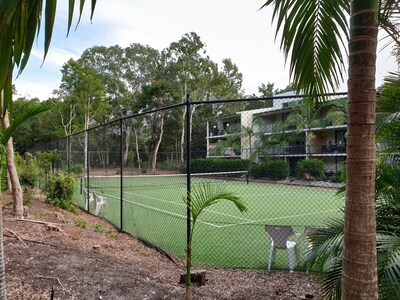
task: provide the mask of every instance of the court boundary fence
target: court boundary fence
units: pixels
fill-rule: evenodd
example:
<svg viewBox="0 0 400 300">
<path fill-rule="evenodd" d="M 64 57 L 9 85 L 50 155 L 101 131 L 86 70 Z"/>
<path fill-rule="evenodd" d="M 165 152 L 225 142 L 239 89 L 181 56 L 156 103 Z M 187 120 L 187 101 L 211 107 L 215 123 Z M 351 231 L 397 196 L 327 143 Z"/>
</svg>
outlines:
<svg viewBox="0 0 400 300">
<path fill-rule="evenodd" d="M 83 186 L 90 190 L 91 185 L 90 178 L 92 177 L 90 165 L 90 141 L 92 135 L 96 135 L 96 131 L 107 126 L 114 126 L 115 130 L 119 130 L 119 155 L 120 159 L 119 166 L 119 179 L 120 191 L 119 195 L 120 207 L 119 215 L 120 217 L 119 224 L 112 223 L 118 230 L 132 234 L 129 232 L 125 231 L 124 208 L 124 194 L 123 196 L 124 185 L 123 143 L 124 129 L 124 121 L 130 120 L 144 116 L 169 110 L 173 110 L 181 108 L 186 110 L 185 117 L 185 158 L 187 202 L 190 206 L 190 196 L 192 184 L 192 157 L 191 116 L 190 112 L 194 105 L 221 105 L 232 103 L 246 102 L 269 101 L 291 99 L 296 99 L 300 100 L 308 97 L 304 95 L 296 95 L 280 96 L 257 98 L 231 99 L 202 101 L 192 101 L 187 93 L 185 102 L 137 113 L 102 124 L 93 127 L 66 137 L 58 139 L 40 147 L 32 149 L 32 152 L 43 150 L 58 150 L 66 145 L 63 144 L 70 144 L 70 140 L 79 135 L 86 139 L 87 148 L 85 160 L 86 161 L 84 177 L 85 181 L 80 188 L 82 193 Z M 186 213 L 186 241 L 188 241 L 192 224 L 189 206 L 187 206 Z M 325 95 L 327 97 L 346 97 L 348 93 L 334 93 Z M 71 160 L 67 159 L 66 171 L 71 171 Z M 86 193 L 87 203 L 90 203 L 90 193 Z M 146 243 L 151 245 L 151 241 L 138 237 Z M 54 169 L 62 169 L 57 162 Z M 83 208 L 90 214 L 89 206 Z M 161 247 L 153 245 L 156 249 Z"/>
</svg>

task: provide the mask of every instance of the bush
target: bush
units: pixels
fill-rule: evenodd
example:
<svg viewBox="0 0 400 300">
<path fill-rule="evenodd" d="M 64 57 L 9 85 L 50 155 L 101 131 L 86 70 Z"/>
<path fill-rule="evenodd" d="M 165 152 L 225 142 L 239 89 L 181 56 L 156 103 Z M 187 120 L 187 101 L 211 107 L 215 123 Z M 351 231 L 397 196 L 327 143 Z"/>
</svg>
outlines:
<svg viewBox="0 0 400 300">
<path fill-rule="evenodd" d="M 54 164 L 61 161 L 61 157 L 60 153 L 56 150 L 53 151 L 49 152 L 37 152 L 35 155 L 37 162 L 42 174 L 40 175 L 45 176 L 49 173 L 53 171 Z"/>
<path fill-rule="evenodd" d="M 74 174 L 80 175 L 84 173 L 85 169 L 83 165 L 81 164 L 76 164 L 71 166 L 69 171 Z"/>
<path fill-rule="evenodd" d="M 191 169 L 193 173 L 198 173 L 219 172 L 242 171 L 248 171 L 250 164 L 250 160 L 235 159 L 213 158 L 198 158 L 192 160 Z M 186 169 L 184 167 L 183 171 L 186 173 Z"/>
<path fill-rule="evenodd" d="M 72 174 L 59 172 L 60 173 L 51 174 L 45 183 L 44 191 L 47 197 L 48 202 L 57 207 L 67 210 L 71 211 L 75 211 L 75 207 L 72 204 L 72 198 L 74 191 L 74 187 L 75 181 Z"/>
<path fill-rule="evenodd" d="M 253 163 L 249 171 L 249 176 L 256 179 L 260 178 L 264 178 L 272 180 L 280 180 L 284 179 L 288 176 L 290 171 L 290 167 L 288 162 L 283 160 L 271 160 L 258 165 Z"/>
<path fill-rule="evenodd" d="M 313 177 L 318 180 L 322 179 L 324 174 L 324 169 L 325 169 L 323 161 L 319 159 L 304 159 L 298 161 L 296 167 L 296 173 L 299 178 L 303 178 L 303 174 L 306 173 L 310 176 Z"/>
<path fill-rule="evenodd" d="M 16 153 L 15 156 L 15 161 L 17 168 L 21 185 L 25 187 L 27 187 L 34 188 L 40 177 L 40 169 L 37 162 L 36 158 L 31 154 L 27 152 L 24 157 L 23 157 Z"/>
</svg>

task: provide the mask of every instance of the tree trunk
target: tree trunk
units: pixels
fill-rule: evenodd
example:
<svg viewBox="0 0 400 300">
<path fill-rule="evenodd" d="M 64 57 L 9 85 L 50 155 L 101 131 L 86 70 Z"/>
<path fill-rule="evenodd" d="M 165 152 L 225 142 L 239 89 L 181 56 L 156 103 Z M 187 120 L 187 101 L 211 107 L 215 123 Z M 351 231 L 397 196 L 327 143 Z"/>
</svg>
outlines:
<svg viewBox="0 0 400 300">
<path fill-rule="evenodd" d="M 158 153 L 158 152 L 162 139 L 163 136 L 164 116 L 163 112 L 161 112 L 160 125 L 160 132 L 158 140 L 157 140 L 152 159 L 152 170 L 154 174 L 156 170 L 157 157 Z"/>
<path fill-rule="evenodd" d="M 10 173 L 6 171 L 8 170 L 5 170 L 6 172 L 7 188 L 7 192 L 12 192 L 12 188 L 11 179 L 9 174 Z"/>
<path fill-rule="evenodd" d="M 132 126 L 125 125 L 125 137 L 124 142 L 123 159 L 123 166 L 127 166 L 128 165 L 129 149 L 130 138 L 132 130 Z"/>
<path fill-rule="evenodd" d="M 343 290 L 342 299 L 378 299 L 376 240 L 375 195 L 375 167 L 376 163 L 375 142 L 375 111 L 376 101 L 375 78 L 377 35 L 377 10 L 378 0 L 352 0 L 350 7 L 349 75 L 348 84 L 348 95 L 349 101 L 347 139 L 347 185 L 345 212 L 344 250 L 343 259 Z"/>
<path fill-rule="evenodd" d="M 138 167 L 139 171 L 141 171 L 141 163 L 139 147 L 138 135 L 136 127 L 134 127 L 135 141 L 136 151 Z"/>
<path fill-rule="evenodd" d="M 182 117 L 182 130 L 181 135 L 180 152 L 181 161 L 183 164 L 184 160 L 184 153 L 185 135 L 185 129 L 186 111 L 186 106 L 185 108 Z"/>
<path fill-rule="evenodd" d="M 16 218 L 23 218 L 23 194 L 14 160 L 14 155 L 13 140 L 11 136 L 7 143 L 7 151 L 6 155 L 7 161 L 7 169 L 10 179 L 12 187 L 13 199 L 13 213 Z M 3 128 L 7 128 L 10 126 L 8 113 L 6 113 L 3 119 Z"/>
</svg>

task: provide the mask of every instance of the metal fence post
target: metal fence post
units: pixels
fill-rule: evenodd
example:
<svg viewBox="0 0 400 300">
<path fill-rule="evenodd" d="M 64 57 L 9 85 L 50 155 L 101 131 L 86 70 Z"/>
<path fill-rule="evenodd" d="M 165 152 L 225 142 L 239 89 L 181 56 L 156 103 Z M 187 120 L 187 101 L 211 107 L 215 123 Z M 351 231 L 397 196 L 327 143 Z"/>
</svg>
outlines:
<svg viewBox="0 0 400 300">
<path fill-rule="evenodd" d="M 86 164 L 87 182 L 87 210 L 88 214 L 90 210 L 89 204 L 90 204 L 89 198 L 90 194 L 90 184 L 89 179 L 90 173 L 89 169 L 90 163 L 90 157 L 89 152 L 90 154 L 89 136 L 89 131 L 88 129 L 85 131 L 86 135 L 86 141 L 87 145 L 86 150 L 87 151 L 86 156 Z"/>
<path fill-rule="evenodd" d="M 189 244 L 191 225 L 191 216 L 190 207 L 191 201 L 190 197 L 191 187 L 191 148 L 190 121 L 190 110 L 191 108 L 190 103 L 190 99 L 189 94 L 186 94 L 186 143 L 187 175 L 187 245 Z"/>
<path fill-rule="evenodd" d="M 119 122 L 120 130 L 120 231 L 123 231 L 123 127 L 122 120 L 121 118 Z"/>
</svg>

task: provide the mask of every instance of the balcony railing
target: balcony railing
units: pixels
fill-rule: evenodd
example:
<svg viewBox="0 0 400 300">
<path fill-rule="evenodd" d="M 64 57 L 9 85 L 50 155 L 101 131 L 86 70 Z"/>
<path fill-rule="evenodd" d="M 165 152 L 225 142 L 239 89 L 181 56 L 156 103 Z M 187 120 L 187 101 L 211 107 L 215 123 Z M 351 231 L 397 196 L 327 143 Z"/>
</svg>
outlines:
<svg viewBox="0 0 400 300">
<path fill-rule="evenodd" d="M 211 129 L 209 133 L 209 137 L 222 136 L 224 136 L 226 134 L 240 133 L 240 129 L 234 129 L 230 128 L 222 129 L 218 129 L 214 128 L 216 129 Z"/>
<path fill-rule="evenodd" d="M 234 151 L 231 147 L 224 150 L 218 150 L 214 148 L 209 148 L 208 156 L 231 157 L 239 157 L 242 153 L 242 157 L 250 158 L 250 149 L 253 155 L 256 151 L 260 157 L 265 155 L 272 156 L 319 156 L 323 157 L 330 156 L 346 156 L 346 144 L 342 143 L 335 144 L 331 144 L 313 144 L 279 145 L 275 145 L 267 147 L 262 148 L 258 146 L 250 148 L 242 148 L 240 152 L 238 151 Z"/>
</svg>

